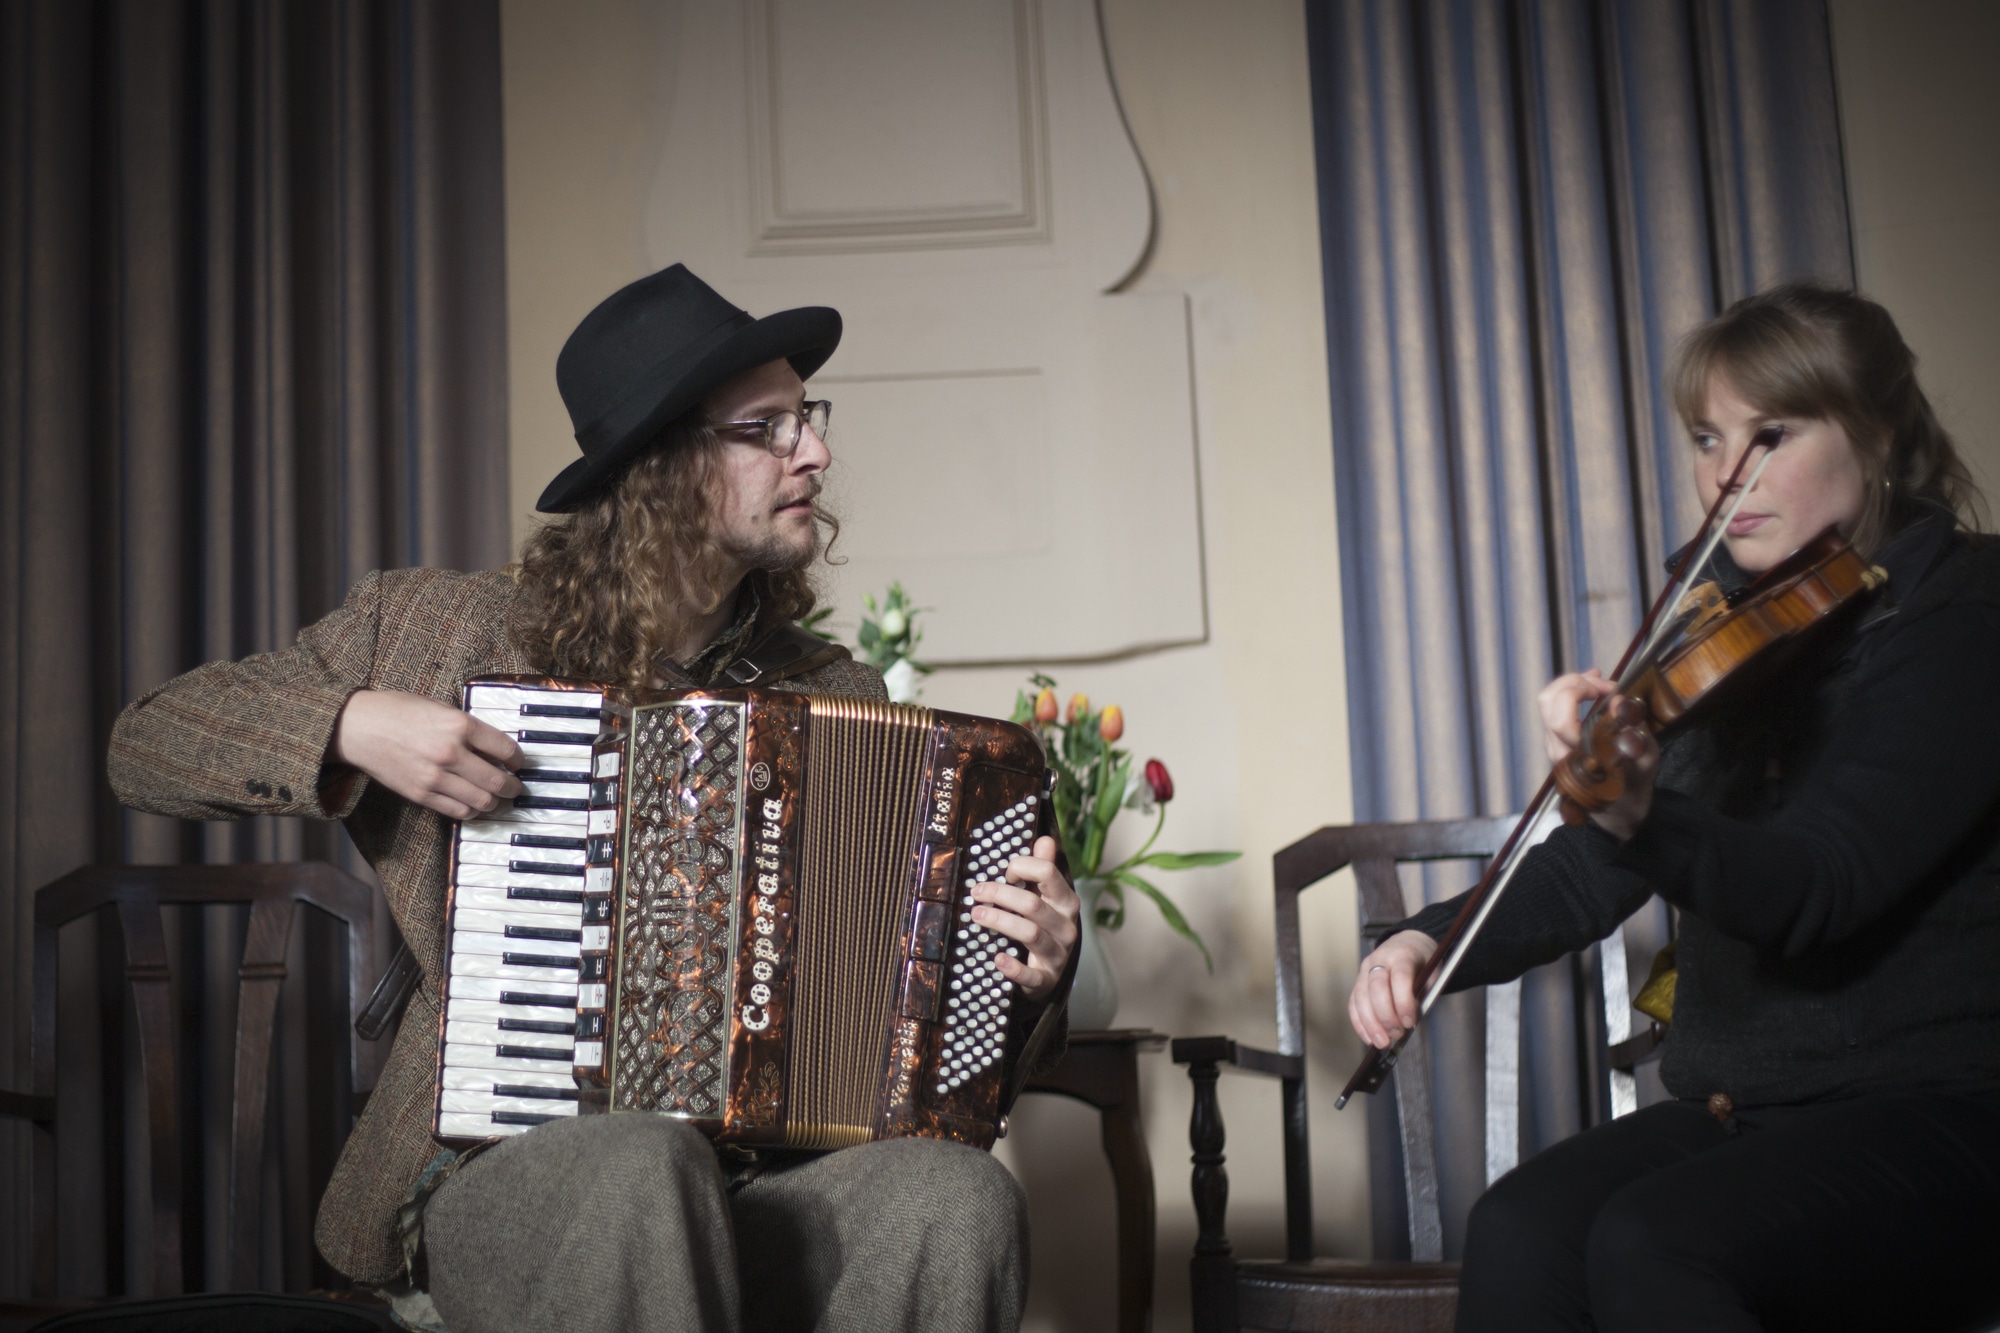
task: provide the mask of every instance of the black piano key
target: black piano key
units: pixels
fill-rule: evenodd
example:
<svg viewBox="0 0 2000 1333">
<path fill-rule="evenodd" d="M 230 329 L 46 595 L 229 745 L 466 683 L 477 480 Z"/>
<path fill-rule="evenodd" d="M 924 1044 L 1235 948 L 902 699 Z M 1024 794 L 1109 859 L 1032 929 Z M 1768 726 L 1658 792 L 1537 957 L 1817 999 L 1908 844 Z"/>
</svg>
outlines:
<svg viewBox="0 0 2000 1333">
<path fill-rule="evenodd" d="M 492 1123 L 503 1125 L 520 1125 L 535 1126 L 552 1120 L 568 1118 L 560 1115 L 548 1115 L 509 1111 L 495 1111 L 491 1117 Z"/>
<path fill-rule="evenodd" d="M 517 740 L 526 743 L 554 744 L 587 746 L 593 743 L 594 737 L 587 733 L 555 731 L 523 730 L 515 733 Z"/>
<path fill-rule="evenodd" d="M 495 1055 L 505 1058 L 512 1058 L 546 1062 L 563 1065 L 572 1065 L 574 1060 L 574 1049 L 503 1045 L 495 1045 Z"/>
<path fill-rule="evenodd" d="M 530 887 L 510 887 L 507 894 L 510 899 L 563 903 L 581 903 L 585 901 L 585 895 L 579 890 L 566 890 Z"/>
<path fill-rule="evenodd" d="M 563 928 L 531 926 L 508 924 L 504 929 L 503 935 L 509 938 L 580 943 L 581 935 L 579 930 Z"/>
<path fill-rule="evenodd" d="M 595 953 L 571 962 L 571 966 L 580 966 L 579 981 L 584 982 L 608 982 L 608 953 Z"/>
<path fill-rule="evenodd" d="M 608 924 L 611 919 L 611 898 L 607 895 L 592 895 L 583 897 L 583 910 L 582 919 L 584 924 Z"/>
<path fill-rule="evenodd" d="M 525 782 L 561 783 L 581 785 L 590 783 L 592 780 L 588 772 L 532 768 L 523 768 L 514 775 Z"/>
<path fill-rule="evenodd" d="M 605 1014 L 601 1013 L 579 1014 L 575 1026 L 575 1035 L 582 1039 L 603 1038 L 605 1031 Z"/>
<path fill-rule="evenodd" d="M 510 873 L 564 876 L 580 878 L 585 877 L 585 867 L 580 865 L 514 860 L 509 860 L 508 867 Z"/>
<path fill-rule="evenodd" d="M 543 835 L 517 833 L 510 836 L 510 845 L 520 847 L 585 851 L 588 845 L 586 838 L 572 838 Z"/>
<path fill-rule="evenodd" d="M 601 709 L 597 707 L 572 705 L 524 703 L 520 707 L 520 714 L 524 716 L 537 717 L 553 717 L 596 720 L 601 716 Z"/>
<path fill-rule="evenodd" d="M 576 969 L 580 966 L 577 958 L 509 952 L 501 954 L 503 965 L 513 966 Z"/>
<path fill-rule="evenodd" d="M 526 1085 L 497 1084 L 493 1084 L 493 1095 L 550 1100 L 578 1100 L 578 1090 L 573 1087 L 567 1089 Z"/>
<path fill-rule="evenodd" d="M 568 1010 L 575 1005 L 576 997 L 571 995 L 510 991 L 501 991 L 498 1001 L 503 1004 L 554 1008 Z"/>
<path fill-rule="evenodd" d="M 518 809 L 544 809 L 587 810 L 589 806 L 588 800 L 581 798 L 555 797 L 525 793 L 513 799 L 513 806 Z"/>
<path fill-rule="evenodd" d="M 575 1022 L 561 1022 L 550 1020 L 533 1020 L 502 1017 L 496 1021 L 500 1031 L 529 1032 L 550 1035 L 575 1035 L 576 1027 Z"/>
<path fill-rule="evenodd" d="M 619 803 L 618 788 L 618 778 L 608 778 L 591 782 L 589 790 L 589 799 L 594 807 L 613 807 Z"/>
<path fill-rule="evenodd" d="M 615 836 L 597 835 L 589 838 L 586 859 L 590 865 L 610 865 L 614 859 L 616 841 Z"/>
</svg>

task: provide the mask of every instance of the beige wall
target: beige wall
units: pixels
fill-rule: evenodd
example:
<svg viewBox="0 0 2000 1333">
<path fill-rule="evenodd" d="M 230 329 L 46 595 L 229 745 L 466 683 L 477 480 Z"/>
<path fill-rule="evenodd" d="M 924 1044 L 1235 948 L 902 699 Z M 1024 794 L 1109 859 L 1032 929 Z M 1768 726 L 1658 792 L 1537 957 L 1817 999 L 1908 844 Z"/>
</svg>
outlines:
<svg viewBox="0 0 2000 1333">
<path fill-rule="evenodd" d="M 2000 173 L 2000 6 L 1985 0 L 1833 0 L 1831 10 L 1859 287 L 1888 307 L 1921 361 L 1920 375 L 1947 428 L 1954 432 L 1990 501 L 2000 500 L 2000 378 Z"/>
<path fill-rule="evenodd" d="M 1189 0 L 1109 0 L 1104 9 L 1115 75 L 1158 197 L 1157 244 L 1135 287 L 1189 296 L 1210 640 L 1198 646 L 1054 671 L 1064 686 L 1126 707 L 1128 746 L 1172 764 L 1179 789 L 1165 845 L 1243 849 L 1239 866 L 1172 877 L 1172 890 L 1217 953 L 1215 976 L 1143 906 L 1111 946 L 1126 1000 L 1118 1022 L 1186 1035 L 1219 1032 L 1274 1045 L 1269 968 L 1269 856 L 1281 845 L 1350 811 L 1327 395 L 1302 6 L 1275 0 L 1220 6 Z M 504 0 L 513 502 L 517 537 L 528 530 L 534 496 L 575 450 L 553 382 L 554 356 L 574 322 L 601 296 L 646 271 L 641 225 L 659 138 L 649 119 L 663 34 L 650 8 L 633 0 Z M 1095 1329 L 1111 1322 L 1113 1249 L 1110 1187 L 1091 1112 L 1079 1105 L 1038 1097 L 1024 1105 L 1002 1155 L 1029 1186 L 1035 1242 L 1029 1328 Z M 1331 1099 L 1359 1051 L 1340 1027 L 1334 978 L 1352 972 L 1352 890 L 1338 884 L 1307 900 L 1314 1029 L 1315 1162 L 1322 1243 L 1342 1253 L 1364 1253 L 1366 1183 L 1359 1115 L 1332 1116 Z M 1160 1208 L 1160 1329 L 1186 1327 L 1186 1268 L 1194 1230 L 1187 1189 L 1187 1080 L 1162 1054 L 1147 1057 L 1146 1109 Z M 1227 1078 L 1233 1234 L 1242 1252 L 1277 1253 L 1282 1228 L 1275 1087 Z M 962 669 L 931 678 L 926 701 L 976 711 L 1005 711 L 1023 672 Z M 1074 596 L 1089 596 L 1088 571 L 1079 571 Z"/>
</svg>

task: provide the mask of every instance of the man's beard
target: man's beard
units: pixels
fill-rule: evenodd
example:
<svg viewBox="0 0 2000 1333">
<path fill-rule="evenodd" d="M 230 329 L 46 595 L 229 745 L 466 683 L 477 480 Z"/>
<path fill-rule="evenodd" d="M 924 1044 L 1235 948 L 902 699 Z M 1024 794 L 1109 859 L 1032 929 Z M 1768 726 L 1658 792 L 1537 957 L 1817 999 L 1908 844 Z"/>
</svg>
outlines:
<svg viewBox="0 0 2000 1333">
<path fill-rule="evenodd" d="M 791 572 L 808 568 L 820 553 L 822 546 L 822 536 L 816 503 L 813 520 L 800 541 L 796 534 L 771 533 L 762 542 L 730 552 L 733 556 L 753 570 L 775 573 Z M 816 501 L 819 487 L 814 487 L 806 498 Z"/>
</svg>

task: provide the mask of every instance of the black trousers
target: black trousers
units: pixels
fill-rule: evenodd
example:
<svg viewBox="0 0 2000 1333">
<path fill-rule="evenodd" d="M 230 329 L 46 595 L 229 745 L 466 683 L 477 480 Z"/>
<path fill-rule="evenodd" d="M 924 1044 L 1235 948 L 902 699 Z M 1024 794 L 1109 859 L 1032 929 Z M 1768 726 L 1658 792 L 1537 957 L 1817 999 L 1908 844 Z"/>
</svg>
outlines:
<svg viewBox="0 0 2000 1333">
<path fill-rule="evenodd" d="M 1833 1103 L 1740 1110 L 1726 1127 L 1696 1101 L 1659 1104 L 1562 1142 L 1503 1177 L 1475 1204 L 1469 1223 L 1457 1326 L 1461 1333 L 1538 1330 L 1670 1330 L 1837 1329 L 1984 1330 L 2000 1323 L 2000 1094 L 1883 1093 Z"/>
</svg>

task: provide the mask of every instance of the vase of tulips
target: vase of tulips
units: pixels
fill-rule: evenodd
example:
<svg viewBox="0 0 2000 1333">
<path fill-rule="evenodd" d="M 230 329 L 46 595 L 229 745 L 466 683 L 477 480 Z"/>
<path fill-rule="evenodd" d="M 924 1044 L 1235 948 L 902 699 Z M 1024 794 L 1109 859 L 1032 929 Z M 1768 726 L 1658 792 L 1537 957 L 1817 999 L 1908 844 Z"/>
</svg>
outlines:
<svg viewBox="0 0 2000 1333">
<path fill-rule="evenodd" d="M 1211 972 L 1214 965 L 1204 942 L 1171 899 L 1148 877 L 1153 874 L 1229 863 L 1241 855 L 1235 851 L 1180 853 L 1154 850 L 1175 789 L 1164 761 L 1152 758 L 1135 770 L 1133 755 L 1118 747 L 1126 722 L 1118 704 L 1093 711 L 1086 695 L 1074 694 L 1064 708 L 1058 706 L 1054 680 L 1037 672 L 1017 697 L 1012 720 L 1036 730 L 1056 778 L 1053 800 L 1058 831 L 1082 906 L 1078 969 L 1069 1000 L 1070 1026 L 1078 1030 L 1109 1027 L 1119 1005 L 1116 981 L 1103 947 L 1103 934 L 1123 927 L 1129 891 L 1152 901 L 1170 928 L 1200 950 Z M 1155 819 L 1151 832 L 1137 851 L 1110 866 L 1104 864 L 1106 845 L 1113 823 L 1127 810 Z"/>
</svg>

